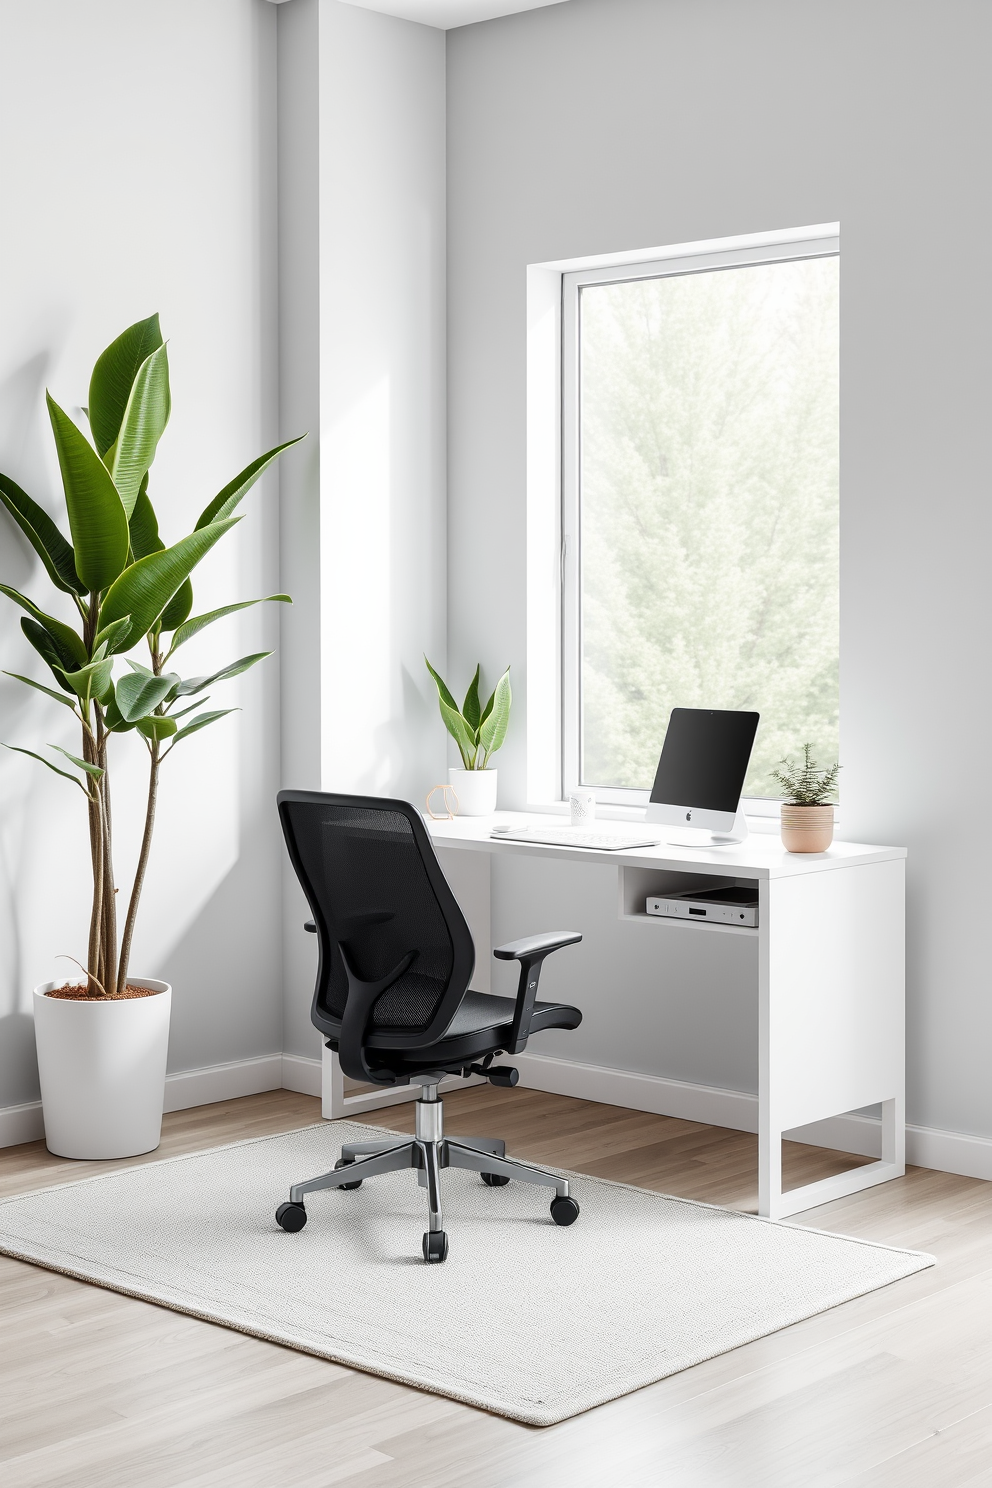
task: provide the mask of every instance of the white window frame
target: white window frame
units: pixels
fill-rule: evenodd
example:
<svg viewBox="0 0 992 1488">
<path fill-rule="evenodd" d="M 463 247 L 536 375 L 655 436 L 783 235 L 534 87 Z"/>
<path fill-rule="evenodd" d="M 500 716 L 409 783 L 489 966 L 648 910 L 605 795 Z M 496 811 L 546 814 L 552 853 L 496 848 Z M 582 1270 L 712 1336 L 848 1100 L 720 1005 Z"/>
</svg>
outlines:
<svg viewBox="0 0 992 1488">
<path fill-rule="evenodd" d="M 614 254 L 607 260 L 561 273 L 561 354 L 560 663 L 560 727 L 562 800 L 579 785 L 581 711 L 580 678 L 581 661 L 580 558 L 581 525 L 580 414 L 580 357 L 579 318 L 581 289 L 587 285 L 621 283 L 751 265 L 840 256 L 839 225 L 833 223 L 824 228 L 800 230 L 804 233 L 761 234 L 749 243 L 740 239 L 654 251 L 654 258 L 631 255 L 625 263 Z M 622 813 L 624 808 L 641 810 L 648 805 L 649 789 L 583 786 L 594 790 L 598 804 Z M 748 816 L 777 816 L 778 799 L 747 797 L 741 802 Z"/>
</svg>

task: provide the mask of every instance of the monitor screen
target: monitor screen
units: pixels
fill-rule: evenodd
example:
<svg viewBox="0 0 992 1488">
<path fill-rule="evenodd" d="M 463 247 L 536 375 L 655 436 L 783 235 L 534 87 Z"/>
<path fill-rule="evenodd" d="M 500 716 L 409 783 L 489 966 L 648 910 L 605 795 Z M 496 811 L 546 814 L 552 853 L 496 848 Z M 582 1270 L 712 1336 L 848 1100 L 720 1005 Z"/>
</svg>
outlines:
<svg viewBox="0 0 992 1488">
<path fill-rule="evenodd" d="M 650 798 L 651 802 L 706 810 L 735 813 L 738 807 L 759 719 L 759 713 L 721 710 L 673 708 Z"/>
</svg>

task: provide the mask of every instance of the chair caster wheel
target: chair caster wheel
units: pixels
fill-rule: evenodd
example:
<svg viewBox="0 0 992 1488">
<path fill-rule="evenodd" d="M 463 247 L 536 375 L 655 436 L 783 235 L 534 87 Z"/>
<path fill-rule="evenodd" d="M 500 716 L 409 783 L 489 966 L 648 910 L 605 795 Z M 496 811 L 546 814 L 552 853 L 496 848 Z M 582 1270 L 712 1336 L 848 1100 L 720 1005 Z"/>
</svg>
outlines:
<svg viewBox="0 0 992 1488">
<path fill-rule="evenodd" d="M 339 1190 L 354 1190 L 360 1188 L 363 1180 L 360 1179 L 354 1182 L 342 1184 L 338 1185 Z M 349 1159 L 341 1158 L 335 1164 L 335 1171 L 352 1164 L 355 1159 Z"/>
<path fill-rule="evenodd" d="M 483 1172 L 481 1176 L 483 1183 L 491 1187 L 498 1187 L 507 1185 L 510 1181 L 508 1177 L 492 1173 Z"/>
<path fill-rule="evenodd" d="M 578 1218 L 580 1211 L 578 1203 L 570 1197 L 556 1196 L 552 1201 L 550 1207 L 550 1213 L 556 1225 L 565 1227 L 571 1225 Z"/>
<path fill-rule="evenodd" d="M 304 1205 L 287 1201 L 279 1206 L 275 1215 L 276 1222 L 287 1232 L 294 1233 L 303 1229 L 307 1221 L 307 1214 Z"/>
<path fill-rule="evenodd" d="M 429 1231 L 424 1233 L 422 1246 L 425 1263 L 441 1263 L 446 1259 L 448 1252 L 448 1242 L 446 1232 L 442 1231 Z"/>
</svg>

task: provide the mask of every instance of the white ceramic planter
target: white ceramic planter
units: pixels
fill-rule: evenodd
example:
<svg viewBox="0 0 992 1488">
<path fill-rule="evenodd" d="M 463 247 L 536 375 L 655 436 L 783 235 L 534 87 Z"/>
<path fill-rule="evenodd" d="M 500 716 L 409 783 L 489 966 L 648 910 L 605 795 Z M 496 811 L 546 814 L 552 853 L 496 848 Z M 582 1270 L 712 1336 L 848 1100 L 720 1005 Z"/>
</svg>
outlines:
<svg viewBox="0 0 992 1488">
<path fill-rule="evenodd" d="M 34 991 L 35 1030 L 47 1148 L 54 1154 L 69 1158 L 90 1159 L 125 1158 L 154 1150 L 160 1143 L 171 1006 L 171 986 L 160 980 L 130 978 L 130 984 L 153 990 L 157 995 L 126 1000 L 82 1001 L 49 998 L 45 994 L 59 984 L 49 981 Z"/>
<path fill-rule="evenodd" d="M 449 782 L 457 797 L 458 803 L 457 815 L 480 816 L 493 814 L 496 810 L 498 773 L 496 769 L 476 770 L 469 771 L 459 767 L 450 767 L 449 772 Z"/>
</svg>

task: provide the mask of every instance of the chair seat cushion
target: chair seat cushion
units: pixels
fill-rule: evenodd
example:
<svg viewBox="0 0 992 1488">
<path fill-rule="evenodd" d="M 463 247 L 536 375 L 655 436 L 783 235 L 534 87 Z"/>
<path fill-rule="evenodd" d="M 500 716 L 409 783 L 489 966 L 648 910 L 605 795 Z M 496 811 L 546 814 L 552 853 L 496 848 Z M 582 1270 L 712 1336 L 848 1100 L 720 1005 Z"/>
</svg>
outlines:
<svg viewBox="0 0 992 1488">
<path fill-rule="evenodd" d="M 376 1028 L 367 1036 L 366 1045 L 388 1067 L 410 1069 L 425 1065 L 431 1066 L 449 1064 L 454 1068 L 467 1061 L 506 1047 L 509 1041 L 516 999 L 470 991 L 464 996 L 444 1037 L 426 1049 L 396 1047 L 396 1035 L 406 1033 L 404 1028 Z M 567 1004 L 537 1001 L 534 1006 L 530 1034 L 551 1028 L 576 1029 L 582 1021 L 581 1011 Z M 340 1021 L 328 1016 L 323 1025 L 329 1046 L 336 1049 Z"/>
<path fill-rule="evenodd" d="M 459 1006 L 442 1042 L 469 1035 L 507 1027 L 512 1023 L 516 999 L 468 990 Z M 548 1028 L 576 1028 L 582 1019 L 578 1009 L 564 1004 L 539 1001 L 535 1003 L 531 1028 L 531 1033 Z"/>
</svg>

